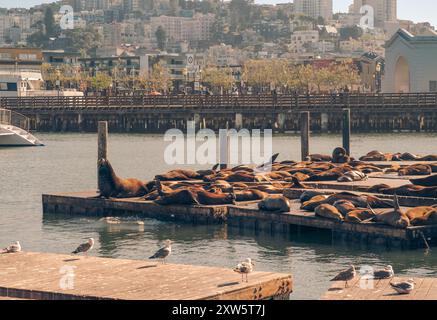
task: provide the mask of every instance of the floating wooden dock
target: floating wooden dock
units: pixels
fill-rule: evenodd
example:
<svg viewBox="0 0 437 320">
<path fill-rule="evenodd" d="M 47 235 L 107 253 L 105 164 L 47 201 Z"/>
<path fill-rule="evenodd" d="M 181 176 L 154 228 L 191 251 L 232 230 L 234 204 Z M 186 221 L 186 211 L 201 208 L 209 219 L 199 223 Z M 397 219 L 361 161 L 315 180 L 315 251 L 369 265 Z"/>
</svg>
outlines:
<svg viewBox="0 0 437 320">
<path fill-rule="evenodd" d="M 363 289 L 360 285 L 360 280 L 358 276 L 354 280 L 349 282 L 349 287 L 345 289 L 345 282 L 334 282 L 333 286 L 320 298 L 323 300 L 437 300 L 437 278 L 425 278 L 403 277 L 396 277 L 390 280 L 375 280 L 372 288 Z M 415 289 L 412 293 L 405 295 L 401 295 L 391 288 L 390 281 L 396 282 L 400 281 L 404 281 L 411 278 L 416 282 Z"/>
<path fill-rule="evenodd" d="M 42 253 L 21 252 L 14 254 L 0 254 L 0 299 L 7 298 L 46 300 L 87 300 L 91 299 L 106 300 L 236 300 L 286 299 L 292 291 L 292 279 L 291 275 L 268 272 L 254 272 L 248 276 L 249 282 L 241 282 L 241 276 L 230 269 L 186 265 L 162 264 L 148 261 L 87 257 Z M 66 279 L 68 269 L 74 275 L 70 280 Z"/>
<path fill-rule="evenodd" d="M 96 198 L 96 191 L 89 192 L 47 195 L 43 195 L 43 208 L 44 214 L 60 214 L 98 216 L 124 216 L 146 218 L 155 218 L 161 220 L 180 221 L 197 224 L 226 224 L 245 230 L 262 231 L 272 235 L 279 234 L 295 234 L 307 230 L 319 230 L 331 233 L 332 240 L 343 240 L 349 242 L 355 242 L 366 245 L 380 245 L 410 249 L 426 246 L 424 240 L 425 239 L 431 244 L 437 243 L 437 226 L 410 227 L 406 229 L 398 229 L 386 225 L 374 223 L 361 224 L 345 222 L 339 222 L 315 216 L 314 212 L 308 212 L 300 209 L 300 203 L 296 200 L 292 200 L 292 210 L 288 213 L 272 213 L 259 211 L 256 203 L 240 203 L 236 205 L 206 206 L 199 206 L 177 205 L 165 206 L 157 204 L 152 201 L 145 201 L 141 198 L 121 199 L 104 199 Z M 290 198 L 296 198 L 305 190 L 299 189 L 286 190 L 284 194 Z M 410 197 L 399 197 L 401 204 L 410 203 Z M 323 190 L 328 193 L 333 193 L 335 190 Z M 394 197 L 389 195 L 383 195 L 389 199 Z M 414 200 L 419 203 L 421 199 Z"/>
</svg>

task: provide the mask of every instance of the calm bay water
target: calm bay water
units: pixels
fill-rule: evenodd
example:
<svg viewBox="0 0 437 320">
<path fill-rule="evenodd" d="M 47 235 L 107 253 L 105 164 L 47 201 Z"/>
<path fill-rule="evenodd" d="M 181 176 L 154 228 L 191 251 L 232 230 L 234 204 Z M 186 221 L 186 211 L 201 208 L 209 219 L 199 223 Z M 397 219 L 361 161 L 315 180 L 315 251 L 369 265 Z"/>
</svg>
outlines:
<svg viewBox="0 0 437 320">
<path fill-rule="evenodd" d="M 293 299 L 317 299 L 330 287 L 329 279 L 349 264 L 380 266 L 391 264 L 399 275 L 437 276 L 437 257 L 436 252 L 388 250 L 381 248 L 364 248 L 343 243 L 331 245 L 330 238 L 317 233 L 305 234 L 298 238 L 289 239 L 282 236 L 272 237 L 241 232 L 237 229 L 221 226 L 193 226 L 189 224 L 162 222 L 148 218 L 142 227 L 127 223 L 113 226 L 105 225 L 93 218 L 42 215 L 41 194 L 45 193 L 90 190 L 96 188 L 96 134 L 36 134 L 47 146 L 35 148 L 0 148 L 0 246 L 19 239 L 26 251 L 69 253 L 85 238 L 94 237 L 97 243 L 93 255 L 117 258 L 146 259 L 168 238 L 175 241 L 171 262 L 178 263 L 232 267 L 240 260 L 249 257 L 256 260 L 256 270 L 292 273 L 295 280 Z M 174 167 L 166 165 L 163 158 L 164 150 L 167 144 L 160 135 L 121 135 L 111 134 L 109 146 L 109 157 L 117 173 L 122 176 L 149 179 L 156 174 L 170 170 Z M 387 152 L 408 152 L 424 154 L 437 154 L 437 135 L 399 133 L 383 135 L 352 135 L 352 152 L 356 157 L 375 149 Z M 273 151 L 281 153 L 279 160 L 300 158 L 299 136 L 279 136 L 274 138 Z M 314 153 L 331 153 L 332 149 L 341 144 L 341 136 L 334 135 L 312 136 L 310 149 Z"/>
</svg>

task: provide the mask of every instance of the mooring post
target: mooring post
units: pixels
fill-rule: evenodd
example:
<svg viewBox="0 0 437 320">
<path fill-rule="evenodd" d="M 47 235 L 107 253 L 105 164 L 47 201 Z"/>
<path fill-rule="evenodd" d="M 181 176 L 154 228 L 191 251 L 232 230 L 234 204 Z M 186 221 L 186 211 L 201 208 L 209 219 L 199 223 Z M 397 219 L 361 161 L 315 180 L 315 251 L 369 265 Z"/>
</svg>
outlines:
<svg viewBox="0 0 437 320">
<path fill-rule="evenodd" d="M 302 161 L 306 159 L 306 158 L 309 154 L 309 142 L 310 122 L 310 115 L 309 111 L 305 111 L 300 113 L 300 123 L 301 143 L 301 151 Z"/>
<path fill-rule="evenodd" d="M 351 152 L 350 151 L 350 136 L 351 132 L 350 125 L 350 109 L 343 109 L 343 123 L 342 127 L 343 135 L 343 147 L 346 151 L 349 156 L 350 156 Z"/>
<path fill-rule="evenodd" d="M 108 129 L 108 125 L 107 121 L 99 121 L 98 124 L 98 155 L 97 160 L 104 159 L 102 158 L 107 159 L 107 145 Z M 98 185 L 100 185 L 100 182 L 98 181 Z M 98 176 L 98 180 L 99 180 L 99 174 Z"/>
</svg>

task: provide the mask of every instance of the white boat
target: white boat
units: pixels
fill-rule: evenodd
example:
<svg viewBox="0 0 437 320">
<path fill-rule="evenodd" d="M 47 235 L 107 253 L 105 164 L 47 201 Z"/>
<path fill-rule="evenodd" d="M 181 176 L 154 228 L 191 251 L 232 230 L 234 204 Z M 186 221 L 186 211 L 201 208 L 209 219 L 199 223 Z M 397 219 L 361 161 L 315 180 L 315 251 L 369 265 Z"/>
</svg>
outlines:
<svg viewBox="0 0 437 320">
<path fill-rule="evenodd" d="M 2 109 L 0 107 L 0 147 L 5 146 L 41 146 L 44 144 L 30 133 L 28 131 L 28 125 L 29 123 L 28 118 L 20 114 L 14 112 L 10 110 Z"/>
</svg>

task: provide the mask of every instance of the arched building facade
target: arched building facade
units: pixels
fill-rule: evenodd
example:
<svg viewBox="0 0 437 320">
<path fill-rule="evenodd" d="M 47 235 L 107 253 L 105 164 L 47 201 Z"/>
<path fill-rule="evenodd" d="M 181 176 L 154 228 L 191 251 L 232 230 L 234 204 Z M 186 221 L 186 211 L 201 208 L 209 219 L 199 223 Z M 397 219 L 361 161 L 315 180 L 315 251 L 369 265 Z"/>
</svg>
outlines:
<svg viewBox="0 0 437 320">
<path fill-rule="evenodd" d="M 437 92 L 437 34 L 431 31 L 426 35 L 421 35 L 415 36 L 403 29 L 399 29 L 386 44 L 385 57 L 385 74 L 383 82 L 383 92 L 388 93 L 430 92 Z"/>
</svg>

